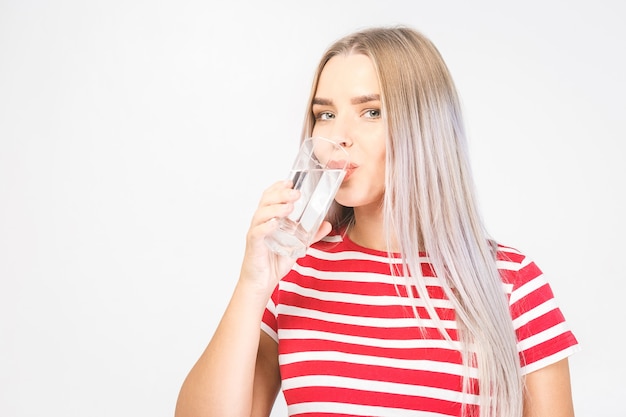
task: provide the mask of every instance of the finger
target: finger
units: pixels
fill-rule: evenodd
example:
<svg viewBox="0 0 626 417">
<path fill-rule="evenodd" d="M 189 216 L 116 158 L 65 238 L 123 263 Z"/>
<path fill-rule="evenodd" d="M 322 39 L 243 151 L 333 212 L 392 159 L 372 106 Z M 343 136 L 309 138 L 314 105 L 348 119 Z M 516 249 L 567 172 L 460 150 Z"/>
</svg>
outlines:
<svg viewBox="0 0 626 417">
<path fill-rule="evenodd" d="M 249 232 L 248 236 L 251 241 L 262 240 L 266 236 L 270 234 L 278 228 L 278 222 L 276 218 L 271 218 L 266 221 L 260 223 L 257 225 L 252 227 Z"/>
<path fill-rule="evenodd" d="M 281 181 L 274 184 L 264 191 L 256 211 L 253 216 L 251 223 L 252 227 L 266 222 L 273 218 L 281 218 L 290 214 L 294 207 L 294 203 L 300 196 L 300 192 L 296 190 L 290 189 L 291 181 Z"/>
<path fill-rule="evenodd" d="M 261 199 L 259 203 L 259 207 L 276 204 L 292 202 L 296 201 L 300 196 L 300 191 L 292 189 L 292 183 L 289 179 L 288 181 L 281 181 L 274 184 L 263 192 Z"/>
<path fill-rule="evenodd" d="M 282 203 L 267 205 L 258 208 L 254 214 L 252 219 L 251 226 L 257 226 L 273 219 L 278 218 L 282 218 L 287 216 L 293 211 L 294 207 L 293 203 L 288 202 L 286 203 Z"/>
</svg>

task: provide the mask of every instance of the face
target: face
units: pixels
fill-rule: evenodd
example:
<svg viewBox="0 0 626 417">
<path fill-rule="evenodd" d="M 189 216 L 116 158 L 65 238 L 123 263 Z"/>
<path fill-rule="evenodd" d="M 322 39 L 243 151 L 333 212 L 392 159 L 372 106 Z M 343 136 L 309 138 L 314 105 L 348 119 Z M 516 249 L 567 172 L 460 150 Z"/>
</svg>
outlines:
<svg viewBox="0 0 626 417">
<path fill-rule="evenodd" d="M 380 90 L 375 70 L 370 58 L 361 54 L 339 55 L 331 58 L 326 64 L 320 76 L 312 107 L 315 120 L 312 135 L 325 137 L 343 145 L 350 156 L 350 168 L 336 197 L 337 202 L 344 206 L 357 208 L 362 207 L 380 208 L 384 190 L 386 145 L 384 124 L 381 114 Z"/>
</svg>

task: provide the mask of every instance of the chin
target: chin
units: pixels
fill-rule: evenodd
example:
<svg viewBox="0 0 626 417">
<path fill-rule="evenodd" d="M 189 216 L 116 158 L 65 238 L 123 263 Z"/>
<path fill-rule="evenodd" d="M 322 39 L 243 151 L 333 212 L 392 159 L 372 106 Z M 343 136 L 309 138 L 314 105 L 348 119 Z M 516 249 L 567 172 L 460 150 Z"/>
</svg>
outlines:
<svg viewBox="0 0 626 417">
<path fill-rule="evenodd" d="M 339 190 L 336 195 L 335 197 L 335 201 L 342 206 L 347 207 L 354 207 L 354 199 L 352 198 L 351 197 L 350 193 L 346 190 Z"/>
<path fill-rule="evenodd" d="M 358 207 L 369 205 L 373 202 L 380 202 L 382 197 L 378 196 L 374 199 L 370 192 L 360 193 L 355 190 L 351 190 L 348 188 L 338 190 L 338 192 L 335 197 L 335 201 L 341 205 L 345 207 L 349 207 L 353 208 Z"/>
<path fill-rule="evenodd" d="M 358 200 L 358 195 L 360 194 L 357 189 L 349 184 L 343 183 L 337 192 L 335 198 L 336 201 L 340 204 L 347 207 L 352 207 L 355 200 Z"/>
</svg>

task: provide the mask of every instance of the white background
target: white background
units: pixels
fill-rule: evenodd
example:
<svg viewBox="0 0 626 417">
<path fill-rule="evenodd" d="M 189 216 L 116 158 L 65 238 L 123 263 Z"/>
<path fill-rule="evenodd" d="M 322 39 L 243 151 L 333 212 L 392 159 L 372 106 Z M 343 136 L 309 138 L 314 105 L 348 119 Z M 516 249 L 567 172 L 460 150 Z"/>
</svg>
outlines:
<svg viewBox="0 0 626 417">
<path fill-rule="evenodd" d="M 625 9 L 621 0 L 567 1 L 383 1 L 353 0 L 329 2 L 161 0 L 58 1 L 0 0 L 0 417 L 63 416 L 172 416 L 180 384 L 214 331 L 238 275 L 246 230 L 263 188 L 284 176 L 296 147 L 314 66 L 328 43 L 351 31 L 368 25 L 409 24 L 433 39 L 450 67 L 464 105 L 479 196 L 489 229 L 499 240 L 530 255 L 548 275 L 559 302 L 584 350 L 570 359 L 577 416 L 626 416 L 624 405 L 623 307 L 626 161 Z M 285 407 L 280 397 L 273 416 L 285 416 Z"/>
</svg>

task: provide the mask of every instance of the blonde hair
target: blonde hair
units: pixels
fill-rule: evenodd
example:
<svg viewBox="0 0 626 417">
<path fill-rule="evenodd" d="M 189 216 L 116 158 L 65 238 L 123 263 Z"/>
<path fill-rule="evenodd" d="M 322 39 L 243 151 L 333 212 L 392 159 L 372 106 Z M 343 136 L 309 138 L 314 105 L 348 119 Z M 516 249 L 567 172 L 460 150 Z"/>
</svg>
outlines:
<svg viewBox="0 0 626 417">
<path fill-rule="evenodd" d="M 397 241 L 403 261 L 401 271 L 391 272 L 411 277 L 409 285 L 414 285 L 444 337 L 449 337 L 434 308 L 421 273 L 419 251 L 425 250 L 450 302 L 454 305 L 465 365 L 464 392 L 469 392 L 469 367 L 478 367 L 480 417 L 518 417 L 522 415 L 523 382 L 512 319 L 495 258 L 495 243 L 488 237 L 478 210 L 468 157 L 468 151 L 458 95 L 448 69 L 436 47 L 420 33 L 407 27 L 369 28 L 350 35 L 333 44 L 322 57 L 315 74 L 303 130 L 303 138 L 311 135 L 314 123 L 311 106 L 321 72 L 328 61 L 336 55 L 363 54 L 371 59 L 377 72 L 381 91 L 382 113 L 386 123 L 386 187 L 383 210 L 387 242 Z M 336 225 L 344 225 L 353 221 L 353 209 L 334 205 L 329 219 Z M 470 408 L 463 406 L 463 415 L 467 416 Z"/>
</svg>

